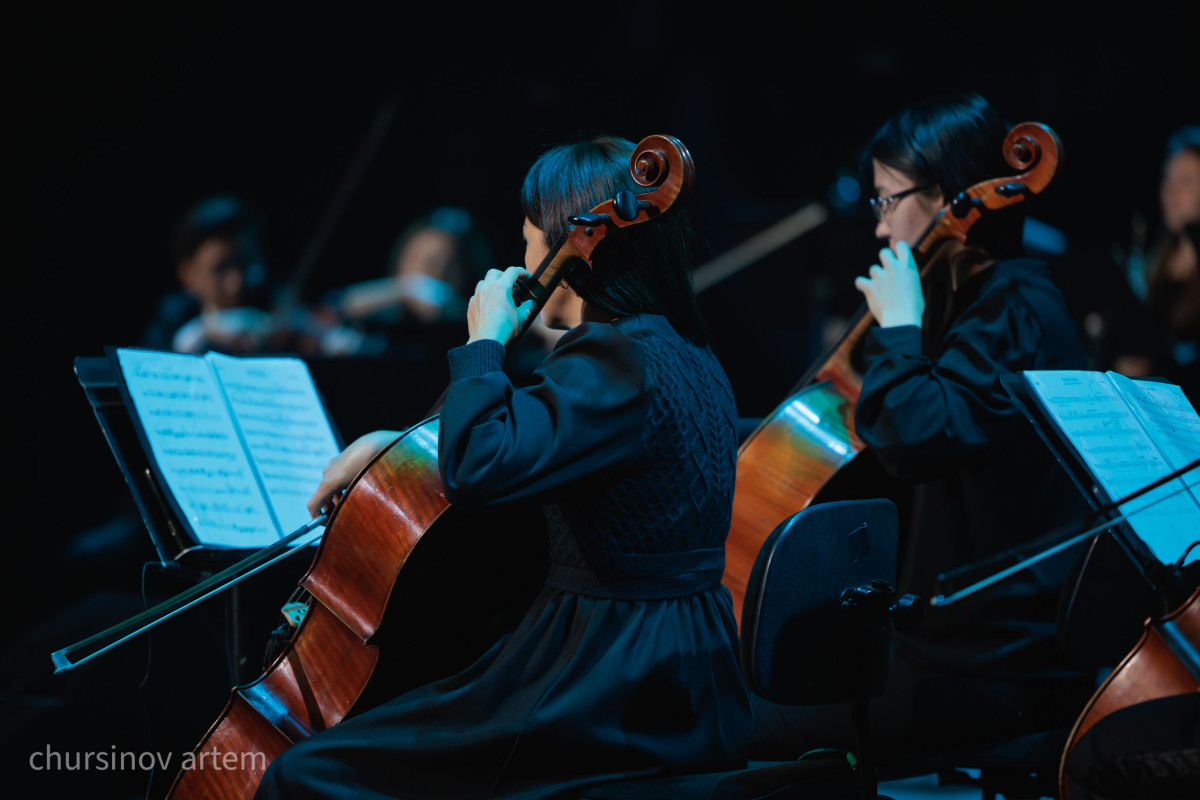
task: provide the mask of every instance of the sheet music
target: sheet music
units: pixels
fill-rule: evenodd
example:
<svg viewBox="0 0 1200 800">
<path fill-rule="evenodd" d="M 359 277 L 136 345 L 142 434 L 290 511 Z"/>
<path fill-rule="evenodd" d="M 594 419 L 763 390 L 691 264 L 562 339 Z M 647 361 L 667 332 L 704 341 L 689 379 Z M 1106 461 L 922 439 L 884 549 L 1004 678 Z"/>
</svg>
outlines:
<svg viewBox="0 0 1200 800">
<path fill-rule="evenodd" d="M 205 357 L 212 366 L 222 386 L 249 453 L 257 469 L 263 490 L 284 535 L 307 523 L 311 519 L 305 505 L 319 483 L 325 466 L 340 451 L 304 361 L 292 358 L 235 358 L 209 352 Z"/>
<path fill-rule="evenodd" d="M 281 534 L 258 487 L 255 475 L 221 395 L 221 389 L 207 363 L 198 357 L 153 351 L 118 349 L 117 359 L 156 463 L 199 543 L 232 547 L 261 547 L 276 541 Z"/>
<path fill-rule="evenodd" d="M 1151 436 L 1156 431 L 1160 433 L 1156 438 L 1157 445 L 1175 469 L 1181 468 L 1200 457 L 1200 418 L 1179 386 L 1155 381 L 1136 381 L 1110 371 L 1109 375 L 1119 390 L 1126 394 L 1151 423 Z"/>
<path fill-rule="evenodd" d="M 1184 455 L 1189 452 L 1200 453 L 1200 420 L 1184 396 L 1160 389 L 1166 385 L 1148 381 L 1134 382 L 1119 376 L 1086 371 L 1028 371 L 1024 373 L 1048 414 L 1055 420 L 1109 497 L 1114 500 L 1131 493 L 1193 460 Z M 1200 531 L 1200 506 L 1190 491 L 1170 496 L 1180 485 L 1177 481 L 1120 506 L 1132 529 L 1162 563 L 1175 562 Z M 1195 550 L 1190 560 L 1200 556 Z"/>
</svg>

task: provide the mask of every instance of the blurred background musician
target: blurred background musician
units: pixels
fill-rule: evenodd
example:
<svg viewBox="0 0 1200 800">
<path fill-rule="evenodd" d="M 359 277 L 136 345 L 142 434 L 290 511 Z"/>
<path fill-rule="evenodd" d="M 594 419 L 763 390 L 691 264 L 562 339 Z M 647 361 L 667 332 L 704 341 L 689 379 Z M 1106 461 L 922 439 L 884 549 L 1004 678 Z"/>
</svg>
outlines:
<svg viewBox="0 0 1200 800">
<path fill-rule="evenodd" d="M 261 351 L 275 328 L 265 303 L 269 302 L 262 213 L 250 202 L 233 195 L 216 195 L 201 199 L 185 212 L 172 233 L 171 248 L 179 288 L 161 297 L 141 339 L 144 347 L 190 353 L 201 353 L 212 350 L 236 354 Z"/>
<path fill-rule="evenodd" d="M 1148 260 L 1146 306 L 1164 328 L 1172 359 L 1165 372 L 1167 377 L 1180 384 L 1194 405 L 1200 400 L 1200 126 L 1189 126 L 1178 130 L 1168 138 L 1160 190 L 1160 204 L 1164 232 Z"/>
<path fill-rule="evenodd" d="M 399 235 L 390 252 L 385 277 L 358 283 L 327 293 L 316 310 L 317 351 L 327 356 L 380 355 L 398 354 L 421 361 L 433 358 L 441 359 L 450 342 L 460 344 L 467 303 L 474 286 L 494 261 L 489 242 L 466 209 L 443 205 L 413 219 Z"/>
</svg>

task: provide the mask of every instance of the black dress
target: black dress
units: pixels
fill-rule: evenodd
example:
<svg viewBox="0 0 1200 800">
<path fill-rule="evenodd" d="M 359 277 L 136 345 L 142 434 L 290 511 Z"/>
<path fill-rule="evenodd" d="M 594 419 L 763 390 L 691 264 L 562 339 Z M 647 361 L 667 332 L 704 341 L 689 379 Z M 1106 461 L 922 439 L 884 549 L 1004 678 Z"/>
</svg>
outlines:
<svg viewBox="0 0 1200 800">
<path fill-rule="evenodd" d="M 439 463 L 448 499 L 481 512 L 540 504 L 547 514 L 551 563 L 547 584 L 517 628 L 461 674 L 417 689 L 291 747 L 271 765 L 255 797 L 569 797 L 588 785 L 624 777 L 735 768 L 743 764 L 750 733 L 749 705 L 736 658 L 736 632 L 729 593 L 720 583 L 730 518 L 736 455 L 736 415 L 730 388 L 713 353 L 678 336 L 663 317 L 640 316 L 610 324 L 585 324 L 568 333 L 537 370 L 534 385 L 517 391 L 500 369 L 505 350 L 495 342 L 478 342 L 450 351 L 452 382 L 441 416 Z"/>
<path fill-rule="evenodd" d="M 1088 506 L 1000 383 L 1001 375 L 1036 369 L 1083 369 L 1084 357 L 1073 321 L 1044 261 L 1015 259 L 997 263 L 966 280 L 952 295 L 946 287 L 926 287 L 929 305 L 923 326 L 873 327 L 865 338 L 863 388 L 856 407 L 856 431 L 875 457 L 911 490 L 911 515 L 901 541 L 899 589 L 927 599 L 936 593 L 938 574 L 1007 550 L 1082 515 Z M 1092 677 L 1057 648 L 1055 625 L 1058 595 L 1073 553 L 1041 563 L 960 602 L 926 611 L 917 632 L 896 635 L 887 693 L 872 702 L 871 730 L 885 754 L 927 754 L 970 742 L 1070 724 L 1094 687 Z M 755 700 L 756 749 L 763 755 L 786 757 L 814 746 L 854 746 L 849 714 L 842 706 L 783 708 Z M 930 319 L 937 309 L 947 309 L 944 320 Z"/>
</svg>

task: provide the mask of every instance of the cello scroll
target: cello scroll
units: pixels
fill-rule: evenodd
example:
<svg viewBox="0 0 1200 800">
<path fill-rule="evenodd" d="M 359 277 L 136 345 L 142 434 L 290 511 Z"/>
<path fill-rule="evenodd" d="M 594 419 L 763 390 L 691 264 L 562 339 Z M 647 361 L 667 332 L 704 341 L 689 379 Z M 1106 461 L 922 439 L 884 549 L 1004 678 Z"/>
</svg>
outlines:
<svg viewBox="0 0 1200 800">
<path fill-rule="evenodd" d="M 653 135 L 642 139 L 630 157 L 630 175 L 637 184 L 644 187 L 654 187 L 651 191 L 637 194 L 626 191 L 586 212 L 569 217 L 570 226 L 565 239 L 556 246 L 530 278 L 517 282 L 512 297 L 517 305 L 532 297 L 540 308 L 558 283 L 573 266 L 583 262 L 583 269 L 590 268 L 594 249 L 612 232 L 668 215 L 682 206 L 690 196 L 695 179 L 694 163 L 687 148 L 675 136 Z"/>
<path fill-rule="evenodd" d="M 1057 172 L 1062 148 L 1057 135 L 1048 127 L 1040 123 L 1026 122 L 1013 127 L 1006 136 L 1003 146 L 1003 155 L 1009 166 L 1021 171 L 1015 175 L 996 178 L 981 182 L 961 192 L 952 199 L 946 213 L 942 214 L 914 249 L 914 253 L 927 256 L 942 242 L 950 238 L 964 243 L 972 227 L 985 215 L 1020 203 L 1044 190 Z"/>
</svg>

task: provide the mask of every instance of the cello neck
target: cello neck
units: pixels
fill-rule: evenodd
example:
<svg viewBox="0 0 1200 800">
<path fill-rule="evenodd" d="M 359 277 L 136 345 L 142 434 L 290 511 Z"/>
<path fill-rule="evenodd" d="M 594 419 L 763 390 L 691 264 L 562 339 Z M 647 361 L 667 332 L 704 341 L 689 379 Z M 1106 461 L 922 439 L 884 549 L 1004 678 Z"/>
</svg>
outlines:
<svg viewBox="0 0 1200 800">
<path fill-rule="evenodd" d="M 847 327 L 839 337 L 812 366 L 792 389 L 793 394 L 803 388 L 817 382 L 829 381 L 850 398 L 856 401 L 861 391 L 862 379 L 852 364 L 852 357 L 869 329 L 875 321 L 865 302 L 857 311 Z"/>
</svg>

